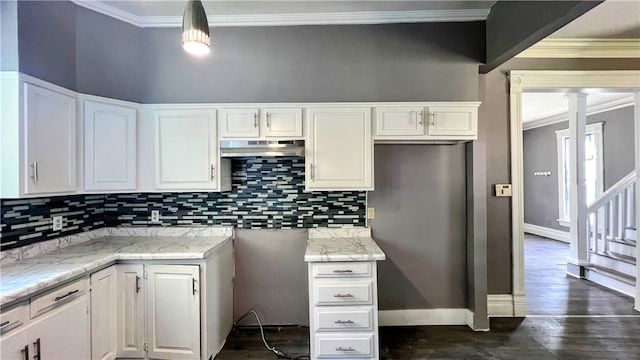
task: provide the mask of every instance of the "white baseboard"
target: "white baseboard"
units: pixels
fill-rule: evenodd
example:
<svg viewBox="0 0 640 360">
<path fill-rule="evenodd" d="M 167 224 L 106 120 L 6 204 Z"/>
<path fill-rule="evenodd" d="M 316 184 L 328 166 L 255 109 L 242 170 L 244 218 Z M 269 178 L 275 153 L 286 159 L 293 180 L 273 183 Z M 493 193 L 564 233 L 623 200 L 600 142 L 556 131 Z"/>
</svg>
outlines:
<svg viewBox="0 0 640 360">
<path fill-rule="evenodd" d="M 505 294 L 491 295 L 491 294 L 487 296 L 488 316 L 491 317 L 514 317 L 514 305 L 513 296 L 510 294 Z"/>
<path fill-rule="evenodd" d="M 556 240 L 564 242 L 569 244 L 569 232 L 554 229 L 526 223 L 523 226 L 524 232 Z"/>
<path fill-rule="evenodd" d="M 455 309 L 421 309 L 399 310 L 382 310 L 378 312 L 379 320 L 379 326 L 414 326 L 437 325 L 469 325 L 469 318 L 473 319 L 473 314 L 469 309 L 457 308 Z M 471 317 L 468 316 L 471 312 Z"/>
</svg>

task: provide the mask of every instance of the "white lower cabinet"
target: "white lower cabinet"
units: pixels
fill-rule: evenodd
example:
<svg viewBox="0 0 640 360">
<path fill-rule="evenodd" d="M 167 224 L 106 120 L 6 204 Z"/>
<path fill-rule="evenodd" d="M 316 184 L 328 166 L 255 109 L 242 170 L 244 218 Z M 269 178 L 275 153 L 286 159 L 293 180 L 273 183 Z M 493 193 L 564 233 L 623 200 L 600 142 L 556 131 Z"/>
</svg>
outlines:
<svg viewBox="0 0 640 360">
<path fill-rule="evenodd" d="M 117 301 L 116 307 L 117 329 L 117 358 L 145 358 L 145 350 L 144 346 L 145 340 L 145 301 L 144 292 L 142 287 L 144 278 L 144 264 L 116 264 L 117 272 L 117 289 L 116 293 Z"/>
<path fill-rule="evenodd" d="M 0 339 L 0 355 L 3 360 L 48 359 L 82 360 L 90 358 L 89 298 L 87 291 L 89 282 L 86 277 L 33 298 L 28 302 L 23 303 L 3 312 L 0 316 L 0 323 L 3 324 Z"/>
<path fill-rule="evenodd" d="M 90 299 L 91 303 L 91 360 L 111 360 L 116 358 L 116 331 L 117 327 L 116 304 L 117 275 L 115 265 L 107 268 L 90 275 L 91 291 Z"/>
<path fill-rule="evenodd" d="M 375 359 L 379 358 L 378 342 L 377 282 L 376 262 L 309 262 L 309 280 L 311 359 L 336 358 L 354 358 Z"/>
</svg>

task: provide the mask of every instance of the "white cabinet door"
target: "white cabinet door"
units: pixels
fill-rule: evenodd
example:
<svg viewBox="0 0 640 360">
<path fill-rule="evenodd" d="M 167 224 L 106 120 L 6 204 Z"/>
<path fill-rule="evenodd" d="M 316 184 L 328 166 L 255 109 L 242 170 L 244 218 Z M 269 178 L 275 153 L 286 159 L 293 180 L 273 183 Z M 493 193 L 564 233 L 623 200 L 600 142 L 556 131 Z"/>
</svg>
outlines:
<svg viewBox="0 0 640 360">
<path fill-rule="evenodd" d="M 76 190 L 76 100 L 72 97 L 30 84 L 24 83 L 24 115 L 26 121 L 24 171 L 25 194 L 33 194 L 71 192 Z"/>
<path fill-rule="evenodd" d="M 120 106 L 89 101 L 84 101 L 84 184 L 85 190 L 136 190 L 136 139 L 137 113 L 136 109 Z"/>
<path fill-rule="evenodd" d="M 158 111 L 155 115 L 155 126 L 156 144 L 155 163 L 156 169 L 155 186 L 159 189 L 178 189 L 209 190 L 218 189 L 217 151 L 215 111 L 204 110 L 200 111 Z"/>
<path fill-rule="evenodd" d="M 445 136 L 468 137 L 477 138 L 477 106 L 471 106 L 465 107 L 461 106 L 428 106 L 429 118 L 428 135 L 435 136 Z"/>
<path fill-rule="evenodd" d="M 117 278 L 117 289 L 116 293 L 117 299 L 116 311 L 117 317 L 117 358 L 145 358 L 144 344 L 145 338 L 145 329 L 144 325 L 145 315 L 145 304 L 143 284 L 143 264 L 116 264 Z"/>
<path fill-rule="evenodd" d="M 259 108 L 243 108 L 241 109 L 223 109 L 219 110 L 219 133 L 221 138 L 254 138 L 259 137 Z"/>
<path fill-rule="evenodd" d="M 69 303 L 36 318 L 36 321 L 32 322 L 29 327 L 29 337 L 32 344 L 30 352 L 34 352 L 29 356 L 39 355 L 39 359 L 52 359 L 81 360 L 90 358 L 90 332 L 88 308 L 89 304 L 88 295 L 85 294 Z M 32 345 L 36 343 L 39 345 Z"/>
<path fill-rule="evenodd" d="M 91 303 L 91 360 L 104 360 L 115 359 L 117 350 L 116 341 L 117 337 L 116 294 L 117 275 L 116 270 L 116 265 L 114 265 L 90 275 L 91 289 L 90 297 Z"/>
<path fill-rule="evenodd" d="M 373 190 L 373 146 L 371 130 L 370 107 L 340 107 L 338 108 L 311 108 L 307 110 L 307 119 L 308 137 L 306 143 L 306 158 L 305 189 L 310 190 Z"/>
<path fill-rule="evenodd" d="M 28 336 L 28 328 L 23 325 L 21 329 L 17 329 L 7 334 L 0 337 L 0 359 L 7 360 L 19 360 L 32 359 L 32 348 Z"/>
<path fill-rule="evenodd" d="M 300 137 L 303 135 L 302 128 L 302 108 L 266 108 L 263 112 L 265 118 L 262 122 L 263 126 L 263 132 L 264 137 Z"/>
<path fill-rule="evenodd" d="M 419 135 L 424 135 L 423 107 L 418 107 L 398 106 L 396 107 L 377 107 L 375 112 L 376 116 L 376 127 L 375 132 L 376 136 L 396 136 Z"/>
<path fill-rule="evenodd" d="M 147 334 L 149 346 L 148 357 L 155 359 L 200 359 L 200 301 L 199 278 L 199 265 L 148 265 L 147 269 L 148 279 Z"/>
</svg>

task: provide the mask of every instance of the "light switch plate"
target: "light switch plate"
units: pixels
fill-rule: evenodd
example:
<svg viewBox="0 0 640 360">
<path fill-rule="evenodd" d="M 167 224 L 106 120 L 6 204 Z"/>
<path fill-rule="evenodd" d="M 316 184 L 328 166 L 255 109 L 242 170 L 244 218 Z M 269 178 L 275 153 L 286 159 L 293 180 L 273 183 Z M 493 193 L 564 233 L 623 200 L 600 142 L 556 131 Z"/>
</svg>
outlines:
<svg viewBox="0 0 640 360">
<path fill-rule="evenodd" d="M 511 184 L 495 184 L 495 196 L 498 197 L 508 197 L 512 196 L 512 193 Z"/>
</svg>

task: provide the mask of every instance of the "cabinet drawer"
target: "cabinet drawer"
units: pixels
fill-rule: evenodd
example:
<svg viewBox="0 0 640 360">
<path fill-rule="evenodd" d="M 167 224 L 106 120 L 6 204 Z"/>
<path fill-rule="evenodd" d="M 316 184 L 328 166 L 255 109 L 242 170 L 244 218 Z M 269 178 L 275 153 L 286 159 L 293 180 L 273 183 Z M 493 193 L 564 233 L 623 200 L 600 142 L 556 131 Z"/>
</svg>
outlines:
<svg viewBox="0 0 640 360">
<path fill-rule="evenodd" d="M 43 314 L 56 307 L 62 304 L 64 304 L 85 294 L 88 288 L 89 282 L 88 278 L 85 278 L 78 280 L 57 288 L 39 296 L 32 298 L 30 306 L 30 316 L 32 319 Z"/>
<path fill-rule="evenodd" d="M 316 331 L 373 331 L 373 307 L 354 308 L 350 309 L 329 307 L 330 308 L 315 308 L 315 325 Z"/>
<path fill-rule="evenodd" d="M 318 263 L 313 265 L 312 273 L 314 278 L 330 278 L 353 277 L 372 277 L 372 267 L 370 262 L 331 262 L 329 263 Z"/>
<path fill-rule="evenodd" d="M 20 328 L 27 323 L 28 319 L 28 302 L 24 302 L 12 307 L 11 308 L 0 313 L 0 335 L 3 335 L 14 329 Z"/>
<path fill-rule="evenodd" d="M 371 358 L 375 356 L 374 347 L 374 335 L 371 333 L 363 334 L 332 335 L 328 334 L 319 334 L 315 336 L 316 355 L 320 358 Z"/>
<path fill-rule="evenodd" d="M 340 283 L 332 282 L 316 282 L 314 285 L 315 301 L 315 305 L 371 305 L 373 297 L 373 285 L 372 281 L 351 281 L 349 282 Z"/>
</svg>

